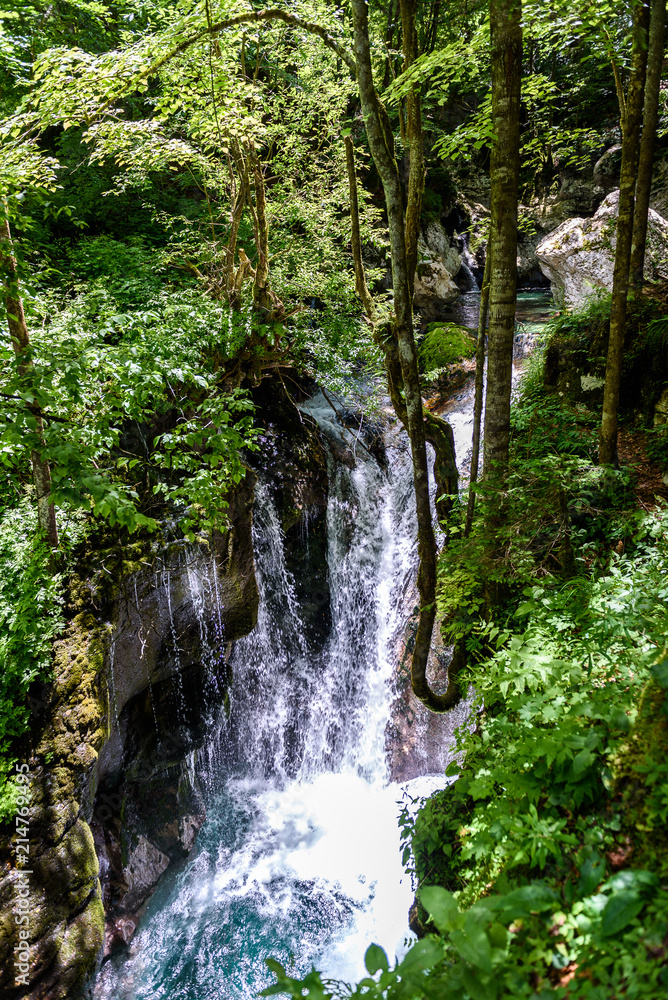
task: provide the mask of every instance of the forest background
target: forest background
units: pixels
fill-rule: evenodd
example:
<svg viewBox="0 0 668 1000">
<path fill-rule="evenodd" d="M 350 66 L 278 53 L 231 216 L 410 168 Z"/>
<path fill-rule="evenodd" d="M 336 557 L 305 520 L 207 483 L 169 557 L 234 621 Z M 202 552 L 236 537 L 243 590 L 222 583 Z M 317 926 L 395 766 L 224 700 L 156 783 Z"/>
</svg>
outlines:
<svg viewBox="0 0 668 1000">
<path fill-rule="evenodd" d="M 5 779 L 11 774 L 19 741 L 30 737 L 30 694 L 49 679 L 52 643 L 73 611 L 70 580 L 132 569 L 150 538 L 180 533 L 194 542 L 225 526 L 229 491 L 242 479 L 246 452 L 259 448 L 249 388 L 270 371 L 301 372 L 345 396 L 358 376 L 381 377 L 412 442 L 420 539 L 420 613 L 412 655 L 414 691 L 433 709 L 446 710 L 473 684 L 482 709 L 475 732 L 463 735 L 457 781 L 404 821 L 407 863 L 413 864 L 422 939 L 393 970 L 378 948 L 368 953 L 369 979 L 351 989 L 313 976 L 299 984 L 274 964 L 279 989 L 299 995 L 481 996 L 665 996 L 667 981 L 665 826 L 668 815 L 666 706 L 666 516 L 660 502 L 639 502 L 632 472 L 617 463 L 615 414 L 645 436 L 650 458 L 668 467 L 665 426 L 652 427 L 653 405 L 666 384 L 668 336 L 664 288 L 631 271 L 633 196 L 654 160 L 662 177 L 667 114 L 658 52 L 657 123 L 641 128 L 651 13 L 663 23 L 663 4 L 614 4 L 352 3 L 312 2 L 268 9 L 256 4 L 20 3 L 1 13 L 2 263 L 7 324 L 2 343 L 0 442 L 0 619 L 0 735 Z M 450 433 L 421 400 L 438 375 L 419 366 L 412 301 L 420 225 L 455 208 L 474 249 L 491 242 L 485 468 L 475 507 L 458 497 Z M 580 314 L 557 317 L 514 405 L 510 406 L 517 230 L 530 219 L 518 207 L 557 197 L 562 176 L 583 174 L 614 143 L 622 146 L 620 222 L 614 291 Z M 605 400 L 591 406 L 548 388 L 544 363 L 550 344 L 578 356 L 582 372 L 605 375 Z M 447 692 L 435 694 L 426 682 L 426 661 L 436 614 L 456 657 Z M 447 547 L 437 552 L 427 488 L 425 439 L 435 447 Z M 459 190 L 473 176 L 490 196 L 491 222 L 473 220 Z M 3 781 L 3 815 L 13 817 L 20 787 Z M 642 167 L 640 136 L 659 137 Z M 638 372 L 654 375 L 640 396 L 632 391 Z"/>
</svg>

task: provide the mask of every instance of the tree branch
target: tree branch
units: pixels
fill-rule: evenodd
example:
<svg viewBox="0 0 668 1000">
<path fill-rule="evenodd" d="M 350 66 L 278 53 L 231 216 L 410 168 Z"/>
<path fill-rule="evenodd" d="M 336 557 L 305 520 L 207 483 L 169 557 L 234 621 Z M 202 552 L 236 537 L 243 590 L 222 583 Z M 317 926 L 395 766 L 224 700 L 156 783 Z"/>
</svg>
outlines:
<svg viewBox="0 0 668 1000">
<path fill-rule="evenodd" d="M 127 82 L 115 95 L 103 104 L 92 120 L 98 117 L 140 82 L 156 72 L 169 61 L 209 35 L 247 23 L 261 23 L 274 20 L 279 20 L 290 26 L 300 28 L 320 38 L 346 65 L 354 74 L 356 70 L 355 60 L 352 54 L 322 26 L 279 8 L 268 8 L 261 11 L 246 12 L 211 24 L 173 46 L 162 56 Z"/>
</svg>

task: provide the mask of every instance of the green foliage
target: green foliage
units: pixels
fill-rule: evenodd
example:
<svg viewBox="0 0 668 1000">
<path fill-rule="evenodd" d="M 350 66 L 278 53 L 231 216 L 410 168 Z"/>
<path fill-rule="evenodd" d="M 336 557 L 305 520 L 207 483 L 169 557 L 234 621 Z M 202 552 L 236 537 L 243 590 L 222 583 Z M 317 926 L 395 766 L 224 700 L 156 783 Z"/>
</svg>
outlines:
<svg viewBox="0 0 668 1000">
<path fill-rule="evenodd" d="M 63 628 L 63 574 L 53 574 L 49 549 L 37 535 L 36 515 L 33 495 L 27 495 L 15 505 L 5 509 L 0 518 L 0 758 L 0 821 L 13 817 L 17 786 L 10 778 L 15 762 L 11 749 L 14 741 L 25 733 L 30 721 L 29 693 L 33 682 L 48 680 L 51 666 L 52 643 Z M 61 537 L 64 553 L 68 553 L 82 539 L 85 528 L 81 518 L 69 516 L 61 524 Z"/>
<path fill-rule="evenodd" d="M 444 951 L 442 942 L 435 935 L 430 935 L 414 945 L 402 961 L 398 963 L 391 969 L 385 952 L 377 945 L 373 944 L 366 950 L 365 963 L 369 976 L 361 980 L 354 989 L 346 984 L 331 980 L 323 979 L 320 973 L 314 970 L 301 980 L 288 976 L 282 965 L 273 959 L 267 959 L 267 965 L 276 977 L 276 983 L 261 992 L 261 996 L 287 994 L 293 998 L 308 997 L 312 1000 L 328 1000 L 333 997 L 366 997 L 372 1000 L 390 996 L 394 1000 L 411 1000 L 429 995 L 424 992 L 426 976 L 443 959 Z"/>
<path fill-rule="evenodd" d="M 579 311 L 560 313 L 548 324 L 545 331 L 544 378 L 532 377 L 530 383 L 540 397 L 542 384 L 561 398 L 579 399 L 587 406 L 595 409 L 599 403 L 605 372 L 611 300 L 609 295 L 600 295 Z M 622 414 L 640 410 L 649 414 L 668 380 L 668 365 L 666 305 L 658 288 L 655 292 L 650 287 L 641 295 L 630 295 L 628 304 L 624 353 L 622 361 L 620 396 L 620 409 Z"/>
<path fill-rule="evenodd" d="M 489 654 L 490 633 L 478 623 L 488 614 L 485 588 L 494 584 L 504 596 L 499 624 L 506 625 L 505 615 L 521 601 L 522 590 L 553 576 L 563 579 L 608 564 L 611 547 L 630 543 L 637 529 L 631 477 L 627 469 L 605 469 L 593 464 L 596 454 L 598 424 L 596 414 L 559 396 L 540 396 L 530 373 L 520 403 L 513 408 L 511 419 L 511 463 L 503 494 L 503 523 L 497 527 L 498 556 L 491 560 L 486 539 L 486 526 L 498 511 L 498 496 L 484 481 L 475 487 L 477 498 L 476 529 L 467 539 L 460 534 L 459 524 L 452 524 L 450 543 L 440 556 L 438 605 L 447 643 L 465 637 L 470 657 L 485 659 Z M 540 361 L 535 370 L 540 375 Z"/>
<path fill-rule="evenodd" d="M 383 356 L 381 350 L 369 337 L 368 330 L 360 320 L 358 306 L 351 289 L 347 289 L 335 298 L 324 303 L 322 307 L 303 312 L 296 317 L 292 331 L 291 354 L 297 366 L 307 371 L 328 390 L 342 397 L 355 400 L 361 409 L 374 408 L 377 393 L 369 392 L 369 385 L 359 386 L 360 374 L 369 379 L 377 377 L 376 385 L 380 386 L 384 377 Z"/>
<path fill-rule="evenodd" d="M 423 194 L 422 203 L 422 218 L 427 222 L 439 219 L 442 211 L 443 204 L 441 194 L 431 188 L 426 187 Z"/>
<path fill-rule="evenodd" d="M 636 525 L 633 549 L 592 576 L 580 575 L 562 584 L 550 577 L 525 590 L 505 628 L 481 623 L 488 655 L 483 663 L 469 667 L 469 677 L 485 710 L 476 731 L 460 734 L 458 748 L 465 765 L 450 768 L 456 783 L 424 804 L 410 830 L 418 880 L 438 883 L 457 895 L 419 896 L 441 932 L 448 932 L 460 959 L 444 980 L 455 996 L 533 996 L 538 981 L 546 995 L 578 997 L 662 996 L 668 982 L 668 968 L 655 958 L 668 908 L 668 894 L 658 886 L 664 874 L 663 823 L 668 784 L 664 698 L 653 685 L 653 677 L 666 682 L 665 649 L 668 514 L 659 511 Z M 459 920 L 481 908 L 510 931 L 509 948 L 491 968 L 462 949 L 443 913 L 456 906 Z M 638 837 L 638 828 L 647 830 L 645 847 L 637 859 L 655 870 L 624 868 L 616 874 L 610 867 L 626 836 Z M 502 912 L 518 892 L 541 892 L 547 887 L 544 916 L 532 906 L 527 913 Z M 657 728 L 662 736 L 652 741 L 644 734 Z M 477 951 L 493 954 L 489 929 L 488 944 Z M 466 974 L 457 967 L 462 961 L 473 966 Z"/>
<path fill-rule="evenodd" d="M 163 255 L 147 246 L 141 237 L 132 237 L 125 243 L 105 235 L 94 237 L 84 237 L 68 248 L 69 270 L 74 279 L 73 286 L 90 295 L 93 288 L 112 300 L 119 309 L 137 307 L 160 293 L 162 283 L 160 271 L 164 268 Z"/>
<path fill-rule="evenodd" d="M 143 308 L 126 309 L 100 281 L 54 316 L 53 299 L 33 304 L 51 321 L 41 334 L 33 335 L 33 366 L 28 375 L 19 375 L 11 346 L 0 344 L 3 369 L 1 389 L 9 400 L 0 419 L 0 461 L 19 480 L 27 478 L 27 463 L 31 450 L 41 451 L 51 465 L 54 502 L 59 508 L 80 507 L 128 530 L 155 529 L 161 517 L 181 514 L 181 527 L 187 536 L 225 525 L 226 491 L 245 474 L 241 451 L 255 446 L 251 403 L 245 391 L 224 387 L 224 365 L 247 344 L 251 354 L 263 348 L 250 345 L 257 334 L 250 311 L 239 314 L 194 292 L 161 293 L 143 303 Z M 37 402 L 47 419 L 41 441 L 30 404 Z M 169 498 L 167 510 L 151 501 L 150 496 Z M 269 329 L 261 331 L 265 338 L 273 333 Z"/>
<path fill-rule="evenodd" d="M 664 471 L 668 469 L 668 425 L 661 424 L 648 430 L 648 435 L 647 452 L 650 459 L 659 464 Z"/>
<path fill-rule="evenodd" d="M 644 331 L 644 342 L 648 349 L 653 353 L 664 358 L 668 358 L 668 317 L 662 316 L 653 319 L 647 325 Z"/>
<path fill-rule="evenodd" d="M 0 558 L 3 568 L 0 584 L 0 682 L 2 686 L 0 697 L 0 739 L 3 750 L 7 748 L 7 739 L 23 731 L 28 717 L 25 699 L 30 683 L 36 678 L 47 674 L 50 661 L 51 641 L 62 627 L 60 578 L 49 572 L 49 553 L 45 545 L 36 539 L 36 519 L 30 499 L 25 499 L 16 507 L 6 511 L 0 522 Z"/>
</svg>

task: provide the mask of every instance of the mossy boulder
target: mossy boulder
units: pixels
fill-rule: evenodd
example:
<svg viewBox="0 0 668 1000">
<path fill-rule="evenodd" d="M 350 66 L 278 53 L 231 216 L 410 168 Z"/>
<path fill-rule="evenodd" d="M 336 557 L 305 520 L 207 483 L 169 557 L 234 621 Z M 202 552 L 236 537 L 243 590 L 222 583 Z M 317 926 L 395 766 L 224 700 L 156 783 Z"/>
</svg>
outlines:
<svg viewBox="0 0 668 1000">
<path fill-rule="evenodd" d="M 453 323 L 433 323 L 428 326 L 427 332 L 418 350 L 420 360 L 423 371 L 428 372 L 443 368 L 474 356 L 475 352 L 475 341 L 469 330 Z"/>
<path fill-rule="evenodd" d="M 555 317 L 550 325 L 545 353 L 544 384 L 547 389 L 594 410 L 602 404 L 609 335 L 610 296 L 589 303 L 584 310 Z M 620 390 L 620 412 L 640 414 L 648 427 L 652 424 L 668 379 L 668 318 L 661 285 L 654 289 L 650 286 L 642 295 L 635 295 L 629 298 Z"/>
</svg>

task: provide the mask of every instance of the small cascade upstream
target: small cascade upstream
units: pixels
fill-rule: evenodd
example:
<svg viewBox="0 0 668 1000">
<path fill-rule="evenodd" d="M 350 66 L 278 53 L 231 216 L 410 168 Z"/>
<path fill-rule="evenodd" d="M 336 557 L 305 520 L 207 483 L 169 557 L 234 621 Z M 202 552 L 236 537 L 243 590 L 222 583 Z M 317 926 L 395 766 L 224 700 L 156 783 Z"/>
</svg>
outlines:
<svg viewBox="0 0 668 1000">
<path fill-rule="evenodd" d="M 296 976 L 315 966 L 330 976 L 349 981 L 362 977 L 364 949 L 374 940 L 393 957 L 405 948 L 412 889 L 400 863 L 397 817 L 403 792 L 419 796 L 443 785 L 442 759 L 422 777 L 401 785 L 389 781 L 385 734 L 396 696 L 393 680 L 397 642 L 406 623 L 406 599 L 414 582 L 417 561 L 412 473 L 407 437 L 392 423 L 384 432 L 386 462 L 381 464 L 353 433 L 345 431 L 328 401 L 319 395 L 301 407 L 331 445 L 328 461 L 327 562 L 320 569 L 322 587 L 310 595 L 311 606 L 320 604 L 328 627 L 316 633 L 308 627 L 299 580 L 291 573 L 283 530 L 270 483 L 259 479 L 256 490 L 253 536 L 260 603 L 257 628 L 235 644 L 231 659 L 230 711 L 195 765 L 207 799 L 207 818 L 190 857 L 163 876 L 128 950 L 107 960 L 97 983 L 95 1000 L 248 1000 L 273 979 L 263 960 L 274 956 Z M 450 409 L 460 459 L 470 448 L 470 398 L 467 394 Z M 219 623 L 202 617 L 202 636 L 214 675 L 223 659 Z M 205 607 L 200 594 L 210 595 L 211 582 L 194 569 L 189 582 L 194 607 Z M 452 740 L 452 727 L 465 719 L 465 706 L 451 721 L 445 742 Z M 309 546 L 307 519 L 301 544 Z M 340 461 L 343 451 L 354 456 L 352 461 Z"/>
</svg>

